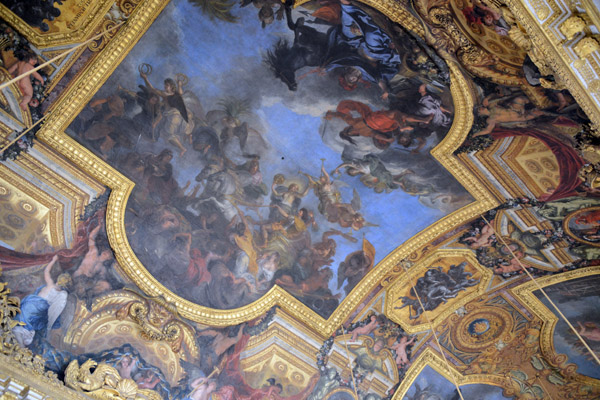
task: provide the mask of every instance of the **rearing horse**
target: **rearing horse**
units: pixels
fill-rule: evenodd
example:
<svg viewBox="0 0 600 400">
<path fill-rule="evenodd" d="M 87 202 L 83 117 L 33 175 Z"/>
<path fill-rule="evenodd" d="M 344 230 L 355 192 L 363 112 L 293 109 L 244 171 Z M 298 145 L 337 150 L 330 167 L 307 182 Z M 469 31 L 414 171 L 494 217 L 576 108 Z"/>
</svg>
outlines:
<svg viewBox="0 0 600 400">
<path fill-rule="evenodd" d="M 284 82 L 292 92 L 298 89 L 295 74 L 297 70 L 307 66 L 322 66 L 328 51 L 328 41 L 329 35 L 335 27 L 333 27 L 326 33 L 319 32 L 315 29 L 304 24 L 304 18 L 299 18 L 294 23 L 291 13 L 291 4 L 289 0 L 285 3 L 285 12 L 288 28 L 294 32 L 294 40 L 291 46 L 287 40 L 281 38 L 264 57 L 264 61 L 269 67 L 276 77 Z"/>
</svg>

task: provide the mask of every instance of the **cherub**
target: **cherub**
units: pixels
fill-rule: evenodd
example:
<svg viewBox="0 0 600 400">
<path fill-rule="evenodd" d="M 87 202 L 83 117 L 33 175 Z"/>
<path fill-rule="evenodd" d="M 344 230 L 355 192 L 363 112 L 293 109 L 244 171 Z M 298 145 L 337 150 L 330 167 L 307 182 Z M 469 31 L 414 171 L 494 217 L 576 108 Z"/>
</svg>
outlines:
<svg viewBox="0 0 600 400">
<path fill-rule="evenodd" d="M 20 76 L 32 70 L 37 63 L 37 59 L 36 55 L 32 53 L 28 53 L 23 60 L 18 61 L 8 69 L 8 73 L 9 73 L 15 76 Z M 23 95 L 22 101 L 19 103 L 21 109 L 26 111 L 33 97 L 33 88 L 30 76 L 28 75 L 18 80 L 18 85 Z M 44 78 L 37 72 L 35 71 L 30 74 L 42 85 L 44 84 Z"/>
<path fill-rule="evenodd" d="M 511 258 L 509 261 L 503 261 L 498 265 L 495 266 L 493 270 L 495 274 L 499 275 L 504 274 L 508 274 L 519 271 L 523 269 L 519 260 L 526 255 L 522 251 L 516 250 L 514 252 L 516 257 Z"/>
<path fill-rule="evenodd" d="M 121 378 L 132 379 L 132 372 L 137 369 L 137 359 L 129 355 L 124 355 L 117 363 L 116 367 L 120 374 Z"/>
<path fill-rule="evenodd" d="M 406 350 L 408 346 L 415 342 L 415 337 L 412 337 L 409 341 L 407 336 L 403 336 L 400 340 L 397 341 L 389 348 L 395 350 L 396 354 L 396 358 L 395 361 L 399 368 L 409 363 L 408 356 Z"/>
<path fill-rule="evenodd" d="M 138 388 L 143 389 L 149 389 L 153 390 L 160 381 L 160 378 L 153 371 L 149 370 L 144 370 L 144 371 L 136 375 L 134 379 L 138 385 Z"/>
<path fill-rule="evenodd" d="M 466 243 L 470 248 L 475 250 L 481 247 L 486 247 L 492 244 L 494 238 L 492 237 L 495 233 L 493 229 L 487 224 L 481 228 L 481 232 L 475 236 L 470 236 L 461 240 Z"/>
<path fill-rule="evenodd" d="M 377 318 L 377 316 L 373 315 L 370 318 L 370 322 L 365 325 L 357 327 L 351 331 L 352 335 L 350 340 L 354 342 L 356 341 L 359 335 L 368 335 L 374 331 L 378 326 L 379 328 L 379 322 Z"/>
</svg>

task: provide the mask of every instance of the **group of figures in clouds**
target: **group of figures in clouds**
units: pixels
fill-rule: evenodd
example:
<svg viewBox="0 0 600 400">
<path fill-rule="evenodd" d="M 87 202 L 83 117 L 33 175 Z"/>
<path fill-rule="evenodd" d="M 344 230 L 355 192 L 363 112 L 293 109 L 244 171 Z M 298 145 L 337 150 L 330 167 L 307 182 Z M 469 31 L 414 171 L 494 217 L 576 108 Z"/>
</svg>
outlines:
<svg viewBox="0 0 600 400">
<path fill-rule="evenodd" d="M 387 193 L 400 190 L 417 197 L 423 205 L 449 212 L 472 200 L 460 186 L 428 153 L 446 133 L 453 118 L 446 65 L 408 33 L 371 10 L 344 1 L 325 4 L 310 4 L 292 13 L 290 5 L 282 5 L 290 39 L 279 39 L 266 50 L 260 62 L 269 82 L 282 92 L 302 91 L 302 84 L 309 81 L 329 84 L 334 93 L 313 93 L 328 98 L 332 108 L 321 112 L 320 141 L 342 158 L 331 170 L 322 159 L 320 170 L 312 171 L 292 162 L 274 167 L 279 150 L 263 127 L 270 122 L 262 120 L 256 103 L 232 93 L 223 93 L 206 113 L 199 98 L 186 87 L 190 80 L 182 74 L 164 80 L 164 90 L 152 84 L 152 65 L 141 63 L 138 70 L 144 83 L 137 92 L 119 86 L 106 96 L 97 96 L 71 126 L 69 131 L 119 168 L 137 184 L 128 204 L 127 227 L 129 241 L 140 260 L 166 287 L 187 299 L 212 308 L 227 309 L 250 304 L 277 283 L 326 318 L 375 263 L 375 244 L 370 243 L 365 228 L 377 227 L 364 212 L 360 193 Z M 340 242 L 354 248 L 344 255 L 339 254 Z M 353 236 L 363 230 L 363 241 Z"/>
<path fill-rule="evenodd" d="M 37 255 L 25 255 L 3 249 L 1 255 L 7 270 L 4 277 L 15 292 L 22 297 L 20 311 L 15 318 L 13 333 L 19 344 L 44 357 L 46 368 L 62 376 L 67 373 L 67 366 L 76 361 L 81 365 L 90 360 L 114 367 L 121 377 L 135 381 L 139 389 L 149 389 L 159 393 L 162 398 L 177 400 L 239 399 L 248 400 L 271 399 L 282 400 L 322 399 L 337 388 L 350 388 L 375 374 L 391 374 L 386 365 L 390 362 L 395 363 L 401 377 L 410 366 L 412 344 L 416 341 L 383 315 L 369 315 L 364 320 L 348 325 L 346 338 L 356 356 L 352 367 L 353 381 L 344 379 L 336 367 L 327 365 L 334 338 L 344 331 L 341 327 L 320 349 L 317 364 L 318 370 L 308 381 L 304 387 L 290 393 L 277 375 L 267 379 L 265 384 L 248 383 L 240 366 L 240 360 L 251 337 L 263 334 L 277 313 L 275 307 L 258 319 L 227 328 L 214 328 L 197 325 L 192 327 L 197 348 L 202 349 L 194 360 L 178 360 L 186 374 L 175 385 L 161 368 L 148 361 L 146 350 L 127 344 L 92 352 L 77 351 L 64 340 L 74 325 L 80 325 L 94 308 L 93 300 L 109 294 L 118 298 L 120 292 L 136 292 L 134 288 L 122 290 L 128 283 L 113 266 L 112 252 L 101 247 L 106 238 L 104 229 L 97 222 L 102 210 L 79 223 L 80 237 L 71 249 Z M 391 386 L 385 397 L 358 389 L 360 399 L 378 400 L 391 398 L 395 390 Z M 52 256 L 42 270 L 33 266 Z M 124 308 L 116 310 L 115 317 L 128 308 L 132 303 L 125 303 Z M 35 291 L 30 290 L 32 285 L 37 286 Z"/>
</svg>

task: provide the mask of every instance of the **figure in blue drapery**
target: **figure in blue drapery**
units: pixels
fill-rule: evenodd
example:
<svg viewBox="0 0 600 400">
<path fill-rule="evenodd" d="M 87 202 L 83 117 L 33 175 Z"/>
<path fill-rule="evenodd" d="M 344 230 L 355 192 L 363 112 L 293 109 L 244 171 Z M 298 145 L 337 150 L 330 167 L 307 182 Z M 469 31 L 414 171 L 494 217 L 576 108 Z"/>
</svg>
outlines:
<svg viewBox="0 0 600 400">
<path fill-rule="evenodd" d="M 330 48 L 342 45 L 347 45 L 356 51 L 360 57 L 364 58 L 361 63 L 351 64 L 343 64 L 363 70 L 363 79 L 376 83 L 382 80 L 388 81 L 397 74 L 402 60 L 395 50 L 391 39 L 372 19 L 366 12 L 351 4 L 342 2 L 341 9 L 341 23 L 335 30 L 330 33 Z M 343 63 L 344 57 L 327 64 L 328 69 L 338 63 Z M 350 52 L 348 56 L 353 60 L 357 59 Z M 365 63 L 370 64 L 370 68 Z"/>
<path fill-rule="evenodd" d="M 46 285 L 39 287 L 34 293 L 27 296 L 21 302 L 21 311 L 15 319 L 21 324 L 12 329 L 17 340 L 21 346 L 27 346 L 31 344 L 37 331 L 45 335 L 51 330 L 60 327 L 59 317 L 66 305 L 68 293 L 65 289 L 71 282 L 71 278 L 68 273 L 64 273 L 58 276 L 55 283 L 51 276 L 50 272 L 59 257 L 55 255 L 49 264 L 45 267 L 44 274 Z"/>
<path fill-rule="evenodd" d="M 327 70 L 331 70 L 342 67 L 361 71 L 361 79 L 377 84 L 387 93 L 387 83 L 398 73 L 401 63 L 401 57 L 395 50 L 391 39 L 372 19 L 366 12 L 346 1 L 342 1 L 341 8 L 341 24 L 329 31 L 328 53 L 324 65 Z"/>
<path fill-rule="evenodd" d="M 281 39 L 267 53 L 264 60 L 277 78 L 282 80 L 292 91 L 297 90 L 296 71 L 307 66 L 320 67 L 310 72 L 327 71 L 343 68 L 341 83 L 345 89 L 352 90 L 359 81 L 378 84 L 383 90 L 383 99 L 387 98 L 389 82 L 399 71 L 401 59 L 390 36 L 381 29 L 365 11 L 351 4 L 346 0 L 342 0 L 340 7 L 333 8 L 329 14 L 334 17 L 328 22 L 336 24 L 325 33 L 306 25 L 304 18 L 292 19 L 291 6 L 286 3 L 286 17 L 289 27 L 294 33 L 294 41 L 291 47 L 287 40 Z M 334 18 L 339 11 L 340 18 Z"/>
</svg>

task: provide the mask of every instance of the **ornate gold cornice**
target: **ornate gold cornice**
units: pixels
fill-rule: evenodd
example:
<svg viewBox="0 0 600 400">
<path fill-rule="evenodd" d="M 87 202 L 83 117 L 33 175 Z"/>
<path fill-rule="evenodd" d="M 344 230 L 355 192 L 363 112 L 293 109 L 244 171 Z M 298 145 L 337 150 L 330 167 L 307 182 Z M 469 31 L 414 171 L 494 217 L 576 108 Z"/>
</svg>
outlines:
<svg viewBox="0 0 600 400">
<path fill-rule="evenodd" d="M 511 290 L 520 303 L 524 305 L 534 313 L 540 320 L 544 321 L 541 329 L 540 340 L 540 344 L 543 354 L 547 356 L 554 357 L 556 354 L 553 341 L 554 331 L 559 318 L 555 310 L 544 305 L 533 292 L 539 291 L 538 287 L 544 288 L 549 286 L 579 278 L 596 275 L 600 274 L 600 267 L 588 267 L 580 269 L 566 272 L 561 274 L 538 278 L 535 282 L 529 281 Z"/>
<path fill-rule="evenodd" d="M 559 87 L 567 88 L 594 124 L 600 127 L 600 52 L 590 40 L 596 39 L 588 33 L 589 29 L 574 34 L 580 19 L 589 24 L 584 18 L 579 18 L 580 14 L 575 11 L 576 0 L 533 0 L 529 1 L 515 0 L 504 0 L 516 20 L 523 28 L 529 37 L 532 44 L 545 64 L 553 71 Z M 586 2 L 586 11 L 593 21 L 598 21 L 598 11 L 590 2 Z M 577 45 L 583 38 L 589 38 L 583 44 Z M 578 8 L 583 8 L 584 4 L 579 2 Z M 590 44 L 593 48 L 590 52 Z"/>
<path fill-rule="evenodd" d="M 404 379 L 393 396 L 393 400 L 399 400 L 403 399 L 407 392 L 426 366 L 430 367 L 445 378 L 452 383 L 455 382 L 460 386 L 468 384 L 482 383 L 501 387 L 505 387 L 507 381 L 510 381 L 510 379 L 500 376 L 488 374 L 483 374 L 463 375 L 449 364 L 445 362 L 443 358 L 434 350 L 429 346 L 418 357 L 407 372 Z"/>
<path fill-rule="evenodd" d="M 416 263 L 387 287 L 385 305 L 385 315 L 398 324 L 409 334 L 421 332 L 434 328 L 440 323 L 462 306 L 485 293 L 493 276 L 493 272 L 479 264 L 471 250 L 435 250 L 430 256 Z M 431 311 L 426 311 L 428 318 L 424 316 L 412 321 L 405 319 L 409 306 L 399 310 L 397 309 L 403 304 L 398 301 L 402 296 L 408 296 L 411 289 L 415 285 L 418 278 L 424 275 L 427 270 L 440 266 L 445 267 L 451 264 L 458 264 L 462 261 L 467 261 L 469 268 L 464 271 L 473 274 L 473 278 L 479 279 L 477 285 L 468 288 L 446 303 Z M 431 320 L 431 325 L 426 321 Z"/>
<path fill-rule="evenodd" d="M 83 17 L 76 24 L 64 31 L 44 33 L 26 23 L 3 5 L 0 5 L 0 17 L 20 32 L 30 43 L 39 48 L 44 48 L 54 46 L 60 46 L 71 45 L 83 41 L 92 34 L 106 14 L 114 2 L 114 0 L 97 0 L 86 2 L 83 8 Z"/>
<path fill-rule="evenodd" d="M 394 269 L 400 260 L 448 230 L 496 205 L 496 201 L 483 186 L 452 153 L 463 141 L 472 122 L 472 101 L 467 81 L 456 64 L 449 60 L 452 81 L 451 90 L 454 101 L 455 115 L 453 124 L 448 135 L 432 152 L 435 158 L 461 182 L 477 201 L 445 217 L 406 242 L 378 264 L 340 305 L 329 319 L 325 320 L 278 286 L 273 288 L 261 299 L 247 306 L 231 310 L 216 310 L 194 304 L 171 293 L 146 271 L 137 258 L 128 243 L 124 223 L 124 215 L 128 197 L 133 187 L 133 183 L 62 132 L 91 98 L 157 16 L 164 4 L 156 0 L 148 0 L 132 14 L 127 23 L 76 81 L 72 84 L 38 134 L 39 138 L 55 149 L 88 174 L 112 190 L 107 209 L 107 233 L 119 263 L 135 283 L 150 296 L 163 296 L 167 302 L 174 303 L 183 317 L 208 325 L 223 326 L 236 324 L 256 318 L 276 304 L 324 336 L 328 336 L 341 324 L 388 272 Z M 404 15 L 397 3 L 386 1 L 373 6 L 399 23 L 404 24 L 399 18 Z"/>
</svg>

